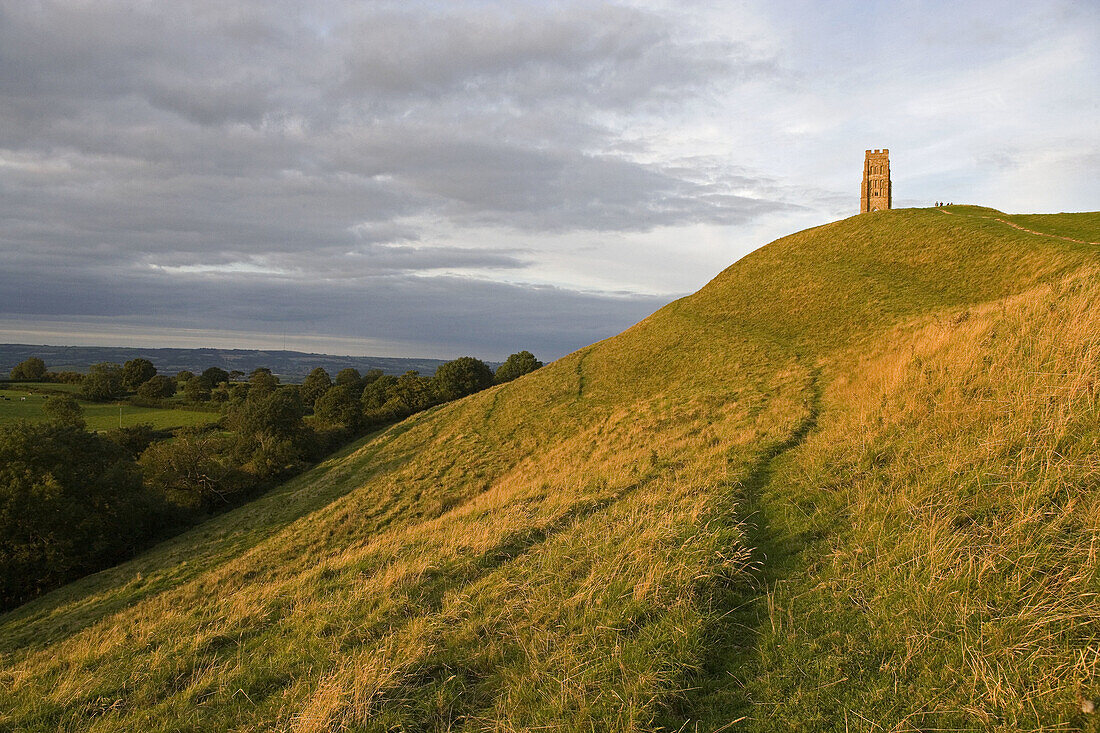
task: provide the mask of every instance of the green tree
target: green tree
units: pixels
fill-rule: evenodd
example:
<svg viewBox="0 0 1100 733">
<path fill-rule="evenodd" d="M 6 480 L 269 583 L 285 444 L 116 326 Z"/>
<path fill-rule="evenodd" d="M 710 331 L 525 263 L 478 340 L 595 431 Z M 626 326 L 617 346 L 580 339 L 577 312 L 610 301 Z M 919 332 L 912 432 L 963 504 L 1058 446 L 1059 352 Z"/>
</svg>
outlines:
<svg viewBox="0 0 1100 733">
<path fill-rule="evenodd" d="M 465 356 L 442 364 L 437 370 L 432 380 L 432 386 L 441 401 L 450 401 L 469 395 L 493 385 L 493 373 L 485 363 L 473 357 Z"/>
<path fill-rule="evenodd" d="M 341 386 L 349 386 L 357 389 L 361 391 L 364 385 L 363 378 L 357 369 L 349 367 L 343 369 L 338 372 L 334 380 L 336 385 Z"/>
<path fill-rule="evenodd" d="M 229 373 L 225 370 L 218 367 L 208 367 L 199 377 L 203 384 L 208 390 L 212 389 L 218 385 L 229 381 Z"/>
<path fill-rule="evenodd" d="M 542 367 L 543 363 L 535 358 L 531 352 L 525 350 L 513 354 L 496 370 L 494 381 L 498 384 L 510 381 Z"/>
<path fill-rule="evenodd" d="M 80 396 L 85 399 L 93 401 L 107 401 L 119 398 L 123 392 L 122 372 L 123 368 L 117 363 L 102 362 L 91 366 L 81 385 Z"/>
<path fill-rule="evenodd" d="M 196 378 L 196 375 L 192 372 L 188 370 L 182 370 L 176 373 L 174 380 L 178 391 L 183 388 L 186 383 Z"/>
<path fill-rule="evenodd" d="M 362 393 L 361 399 L 364 409 L 371 412 L 380 410 L 386 403 L 390 396 L 390 391 L 397 385 L 397 377 L 380 373 L 377 377 L 367 384 Z"/>
<path fill-rule="evenodd" d="M 125 389 L 132 391 L 136 391 L 139 387 L 157 374 L 157 370 L 151 361 L 143 358 L 136 358 L 126 362 L 123 366 L 122 371 L 122 382 Z"/>
<path fill-rule="evenodd" d="M 71 579 L 122 560 L 147 541 L 152 531 L 155 506 L 143 490 L 140 471 L 118 446 L 103 437 L 72 425 L 51 422 L 32 424 L 22 420 L 0 425 L 0 607 L 10 607 Z"/>
<path fill-rule="evenodd" d="M 243 403 L 248 398 L 248 386 L 242 383 L 232 383 L 228 390 L 228 400 L 230 403 L 235 405 Z"/>
<path fill-rule="evenodd" d="M 209 400 L 210 396 L 210 390 L 201 378 L 197 377 L 186 382 L 183 387 L 183 393 L 188 400 L 196 403 Z"/>
<path fill-rule="evenodd" d="M 333 385 L 332 381 L 326 370 L 321 367 L 317 367 L 310 372 L 301 385 L 300 393 L 303 401 L 307 406 L 315 409 L 315 405 L 318 399 L 326 393 Z"/>
<path fill-rule="evenodd" d="M 71 384 L 81 385 L 85 376 L 81 373 L 69 370 L 71 371 L 52 372 L 48 372 L 45 378 L 49 381 L 56 383 Z"/>
<path fill-rule="evenodd" d="M 312 434 L 303 421 L 305 410 L 296 390 L 281 389 L 262 396 L 251 394 L 242 404 L 231 407 L 226 416 L 226 423 L 236 434 L 234 455 L 243 468 L 259 478 L 269 478 L 289 471 L 301 466 L 303 460 L 312 453 Z"/>
<path fill-rule="evenodd" d="M 84 429 L 86 426 L 83 409 L 74 397 L 68 394 L 50 395 L 43 407 L 43 411 L 49 420 L 60 424 Z"/>
<path fill-rule="evenodd" d="M 397 379 L 393 386 L 388 391 L 388 399 L 383 409 L 395 416 L 402 415 L 410 415 L 428 408 L 436 404 L 435 393 L 432 387 L 431 379 L 419 375 L 418 371 L 410 370 Z"/>
<path fill-rule="evenodd" d="M 269 368 L 261 367 L 254 370 L 249 376 L 249 390 L 250 398 L 256 398 L 265 397 L 276 391 L 279 385 L 279 381 L 278 377 L 274 376 Z"/>
<path fill-rule="evenodd" d="M 35 357 L 31 357 L 16 365 L 10 372 L 11 379 L 29 380 L 38 381 L 44 379 L 47 373 L 46 367 L 44 362 L 41 358 Z"/>
<path fill-rule="evenodd" d="M 141 455 L 140 462 L 148 485 L 171 503 L 191 509 L 211 509 L 229 502 L 232 496 L 245 486 L 242 476 L 228 455 L 228 441 L 216 433 L 199 429 L 181 430 L 172 441 L 153 442 Z"/>
<path fill-rule="evenodd" d="M 176 388 L 173 380 L 163 375 L 156 375 L 138 387 L 136 394 L 141 401 L 148 404 L 154 404 L 175 394 Z"/>
<path fill-rule="evenodd" d="M 318 419 L 328 423 L 341 425 L 354 432 L 362 426 L 363 420 L 363 408 L 361 403 L 359 390 L 355 386 L 349 385 L 337 385 L 330 389 L 318 399 L 315 408 L 315 413 Z"/>
<path fill-rule="evenodd" d="M 101 435 L 122 448 L 134 461 L 158 438 L 158 434 L 151 423 L 140 423 L 135 425 L 112 429 L 102 432 Z"/>
<path fill-rule="evenodd" d="M 231 429 L 246 435 L 267 435 L 276 437 L 295 438 L 304 427 L 303 418 L 305 411 L 300 399 L 294 392 L 287 390 L 279 390 L 264 396 L 250 395 L 249 399 L 241 406 L 232 410 L 228 416 L 228 423 Z"/>
</svg>

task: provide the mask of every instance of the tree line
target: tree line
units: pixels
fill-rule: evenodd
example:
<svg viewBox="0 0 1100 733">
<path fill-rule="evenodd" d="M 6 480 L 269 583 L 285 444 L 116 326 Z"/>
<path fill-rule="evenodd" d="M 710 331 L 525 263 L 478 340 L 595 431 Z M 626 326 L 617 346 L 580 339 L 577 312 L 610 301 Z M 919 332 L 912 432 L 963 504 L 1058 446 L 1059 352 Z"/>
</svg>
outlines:
<svg viewBox="0 0 1100 733">
<path fill-rule="evenodd" d="M 146 359 L 93 365 L 80 380 L 79 397 L 93 401 L 128 399 L 135 404 L 155 406 L 180 398 L 222 414 L 213 425 L 158 434 L 149 424 L 98 432 L 88 432 L 79 400 L 68 394 L 53 394 L 44 402 L 45 422 L 16 421 L 0 425 L 0 610 L 10 608 L 79 576 L 111 566 L 207 517 L 237 505 L 306 468 L 352 438 L 434 406 L 516 378 L 543 366 L 529 351 L 515 353 L 494 372 L 477 358 L 464 357 L 442 364 L 431 378 L 412 370 L 396 377 L 374 369 L 362 374 L 350 367 L 332 376 L 318 366 L 299 384 L 283 384 L 270 369 L 259 368 L 246 375 L 212 366 L 198 375 L 185 371 L 168 378 Z M 51 372 L 34 356 L 11 370 L 12 379 L 73 381 Z"/>
</svg>

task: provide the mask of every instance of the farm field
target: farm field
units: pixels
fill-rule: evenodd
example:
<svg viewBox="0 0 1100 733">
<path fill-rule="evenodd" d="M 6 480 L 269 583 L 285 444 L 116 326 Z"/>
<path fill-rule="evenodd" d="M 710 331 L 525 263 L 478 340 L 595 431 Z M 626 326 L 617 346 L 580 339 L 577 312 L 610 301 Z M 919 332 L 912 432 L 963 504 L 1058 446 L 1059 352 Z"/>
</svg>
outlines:
<svg viewBox="0 0 1100 733">
<path fill-rule="evenodd" d="M 20 393 L 22 396 L 28 393 L 41 394 L 53 394 L 64 393 L 76 395 L 80 390 L 80 385 L 76 384 L 45 382 L 4 382 L 0 384 L 0 390 L 7 390 Z"/>
<path fill-rule="evenodd" d="M 88 430 L 98 431 L 147 423 L 159 430 L 208 424 L 218 419 L 218 413 L 182 409 L 175 407 L 140 407 L 123 403 L 94 403 L 80 400 Z M 76 392 L 78 387 L 74 385 L 43 383 L 11 384 L 0 386 L 0 421 L 24 419 L 36 422 L 46 420 L 42 407 L 48 398 L 47 392 Z"/>
</svg>

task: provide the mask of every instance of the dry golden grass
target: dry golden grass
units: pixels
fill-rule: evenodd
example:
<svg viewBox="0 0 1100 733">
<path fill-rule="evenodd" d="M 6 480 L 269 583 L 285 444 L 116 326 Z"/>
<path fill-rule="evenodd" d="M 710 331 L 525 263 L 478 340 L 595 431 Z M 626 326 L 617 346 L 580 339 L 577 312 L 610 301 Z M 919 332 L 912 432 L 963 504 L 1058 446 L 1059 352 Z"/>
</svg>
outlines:
<svg viewBox="0 0 1100 733">
<path fill-rule="evenodd" d="M 789 612 L 777 616 L 762 641 L 771 674 L 781 677 L 798 669 L 803 683 L 795 694 L 787 682 L 754 691 L 757 703 L 774 702 L 773 719 L 827 722 L 852 717 L 873 721 L 883 730 L 1041 730 L 1096 729 L 1097 722 L 1079 712 L 1080 701 L 1100 694 L 1100 452 L 1100 269 L 1086 268 L 1051 284 L 980 307 L 941 313 L 890 332 L 875 354 L 857 353 L 836 363 L 819 430 L 791 455 L 770 490 L 795 506 L 826 503 L 801 531 L 826 535 L 811 562 L 789 578 L 771 603 Z M 865 656 L 861 701 L 826 685 L 851 674 L 850 659 Z M 828 643 L 844 629 L 843 643 Z"/>
<path fill-rule="evenodd" d="M 52 629 L 51 644 L 27 643 L 25 627 L 6 655 L 6 723 L 40 728 L 139 729 L 233 728 L 258 730 L 411 729 L 465 725 L 501 728 L 559 724 L 571 729 L 613 720 L 626 730 L 646 726 L 697 650 L 708 585 L 738 577 L 746 560 L 726 498 L 733 475 L 762 443 L 779 439 L 800 410 L 798 370 L 776 381 L 769 396 L 742 385 L 736 398 L 723 383 L 682 395 L 662 389 L 660 372 L 638 364 L 636 404 L 610 401 L 601 370 L 624 370 L 623 356 L 606 349 L 525 379 L 417 418 L 298 484 L 344 481 L 354 465 L 362 483 L 229 557 L 222 557 L 72 634 L 58 630 L 90 601 L 87 596 L 50 606 L 49 616 L 28 616 L 23 624 Z M 154 583 L 173 570 L 146 559 L 144 579 Z M 590 402 L 578 400 L 578 368 L 585 369 Z M 134 582 L 123 584 L 96 588 L 103 597 L 119 593 Z M 732 450 L 744 453 L 740 462 L 727 465 Z"/>
</svg>

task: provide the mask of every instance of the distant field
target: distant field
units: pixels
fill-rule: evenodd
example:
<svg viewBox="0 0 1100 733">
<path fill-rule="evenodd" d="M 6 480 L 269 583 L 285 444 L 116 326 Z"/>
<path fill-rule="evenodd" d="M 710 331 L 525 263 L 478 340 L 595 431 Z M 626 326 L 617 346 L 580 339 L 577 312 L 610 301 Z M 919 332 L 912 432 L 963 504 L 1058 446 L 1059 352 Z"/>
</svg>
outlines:
<svg viewBox="0 0 1100 733">
<path fill-rule="evenodd" d="M 81 389 L 79 384 L 56 383 L 48 382 L 14 382 L 0 385 L 0 390 L 10 390 L 21 391 L 21 393 L 31 392 L 40 393 L 66 393 L 75 394 Z"/>
<path fill-rule="evenodd" d="M 158 429 L 164 429 L 207 424 L 215 421 L 219 416 L 215 413 L 169 408 L 148 408 L 116 403 L 101 404 L 81 401 L 89 430 L 105 430 L 121 426 L 126 427 L 148 422 Z M 48 399 L 47 395 L 33 391 L 40 388 L 58 391 L 75 391 L 75 385 L 41 384 L 7 385 L 0 387 L 0 422 L 21 419 L 36 421 L 46 420 L 42 407 Z"/>
</svg>

